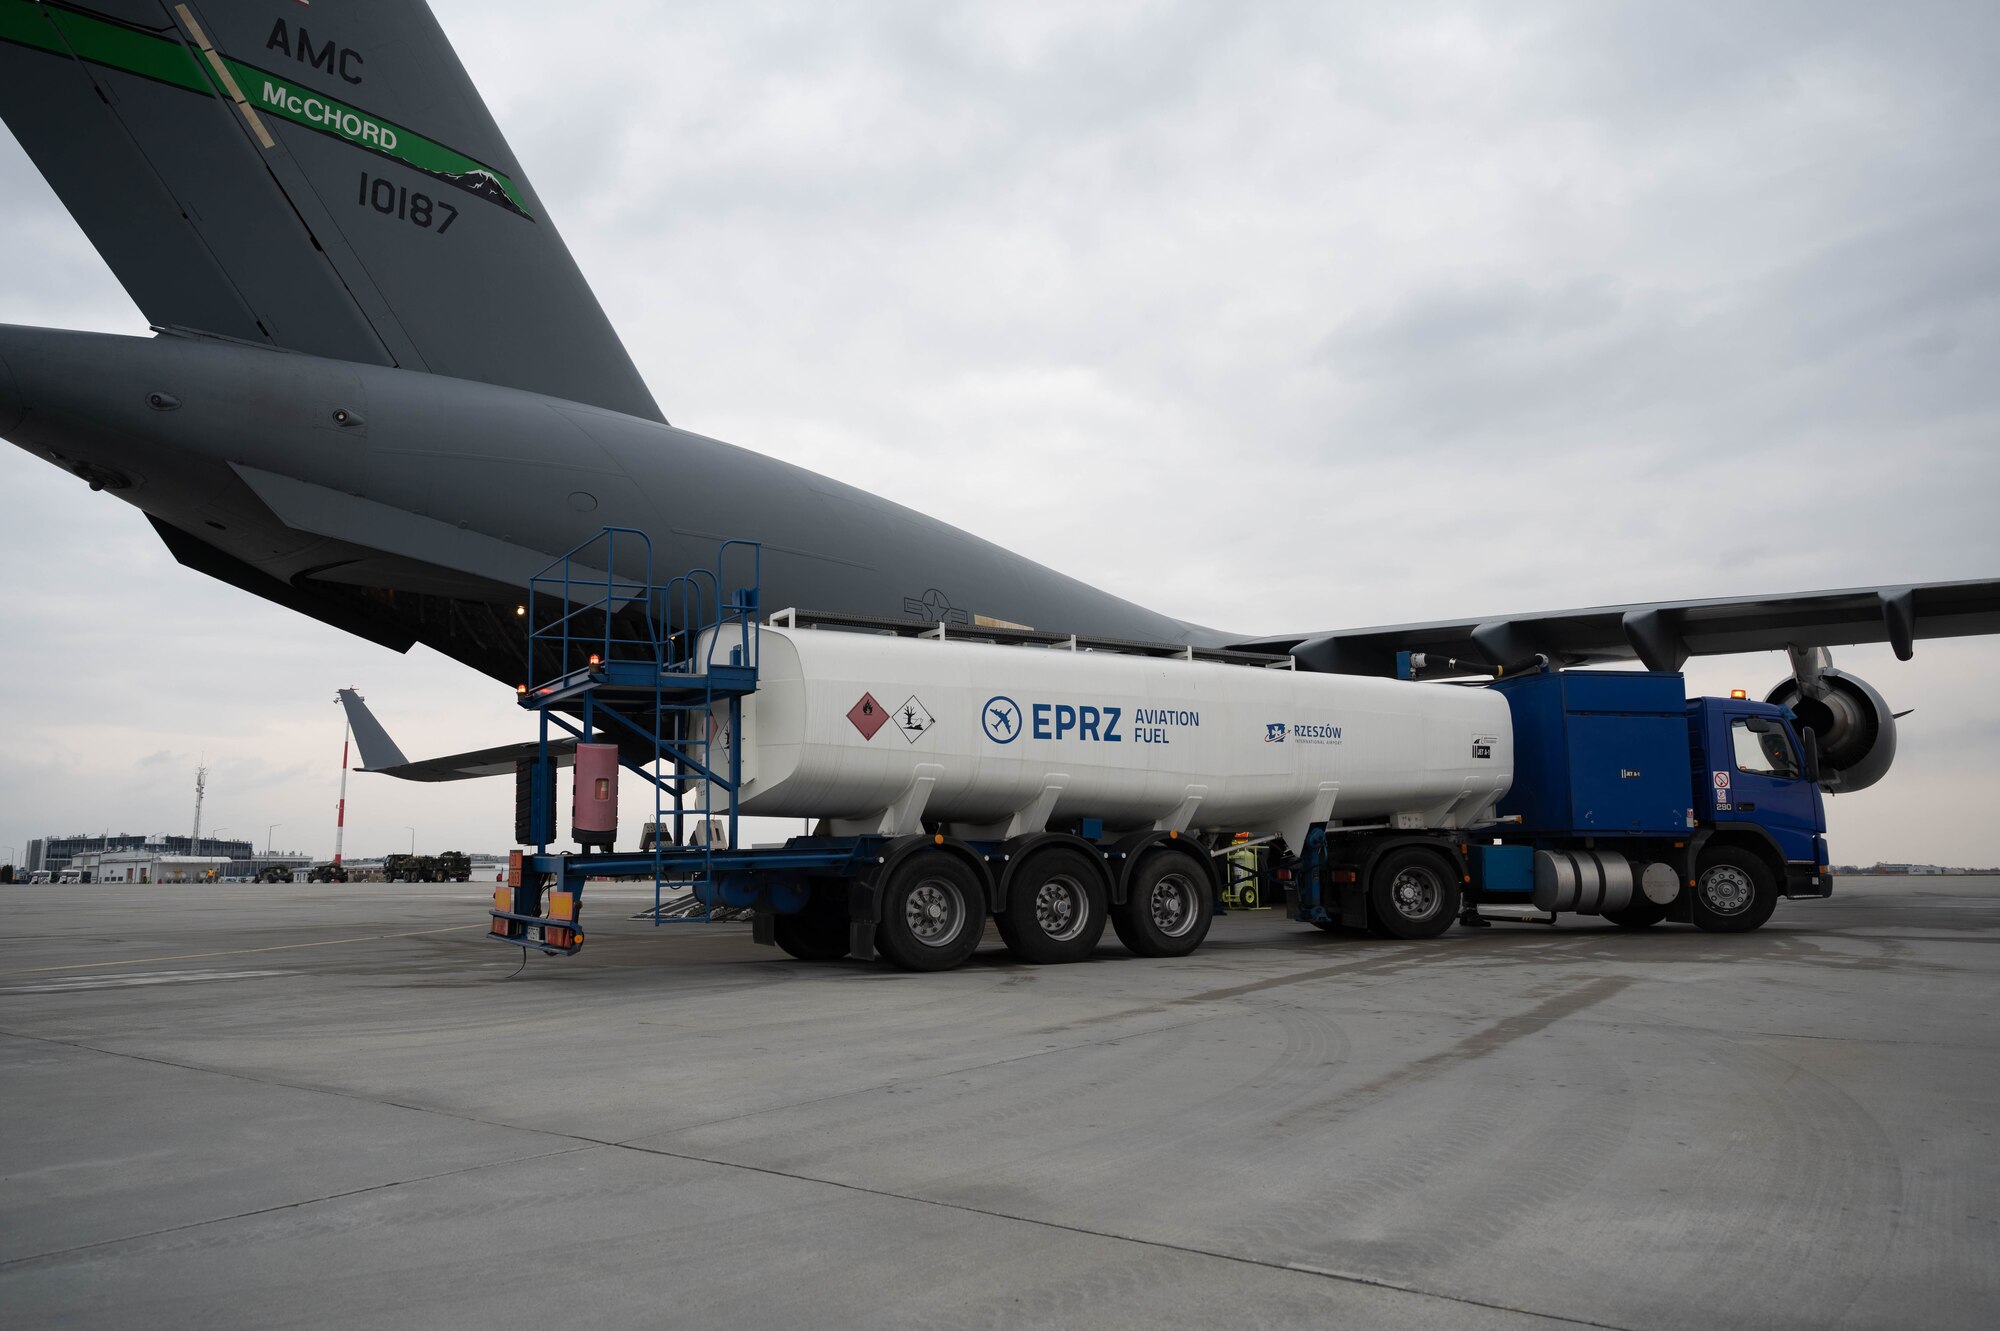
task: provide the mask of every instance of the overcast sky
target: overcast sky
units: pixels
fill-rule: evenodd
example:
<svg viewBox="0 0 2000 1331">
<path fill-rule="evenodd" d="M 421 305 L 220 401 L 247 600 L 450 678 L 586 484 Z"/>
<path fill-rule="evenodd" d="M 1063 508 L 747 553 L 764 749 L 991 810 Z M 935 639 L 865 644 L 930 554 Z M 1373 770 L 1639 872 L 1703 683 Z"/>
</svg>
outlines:
<svg viewBox="0 0 2000 1331">
<path fill-rule="evenodd" d="M 1468 7 L 1105 3 L 1032 5 L 585 4 L 439 3 L 440 19 L 671 421 L 885 493 L 1129 598 L 1198 622 L 1269 632 L 1613 603 L 2000 575 L 2000 170 L 2000 14 L 1989 3 L 1663 5 L 1581 2 Z M 188 830 L 197 761 L 211 767 L 206 827 L 330 855 L 344 685 L 358 686 L 411 757 L 529 737 L 505 689 L 422 648 L 398 657 L 178 568 L 137 512 L 14 448 L 0 448 L 0 857 L 47 832 Z M 1837 651 L 1909 716 L 1897 767 L 1880 787 L 1831 802 L 1835 859 L 2000 864 L 2000 714 L 1983 641 L 1923 642 L 1907 666 L 1880 647 Z M 143 334 L 145 323 L 16 144 L 0 134 L 0 321 Z M 512 793 L 502 781 L 432 787 L 355 776 L 349 789 L 349 855 L 418 848 L 505 849 Z M 1697 688 L 1764 690 L 1785 672 L 1776 656 L 1694 662 Z"/>
</svg>

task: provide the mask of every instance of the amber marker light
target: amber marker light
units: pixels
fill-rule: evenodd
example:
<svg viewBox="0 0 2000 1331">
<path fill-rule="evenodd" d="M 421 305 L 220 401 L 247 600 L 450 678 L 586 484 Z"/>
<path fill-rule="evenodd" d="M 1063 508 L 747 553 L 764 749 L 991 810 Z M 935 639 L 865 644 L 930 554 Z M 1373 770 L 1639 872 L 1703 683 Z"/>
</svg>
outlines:
<svg viewBox="0 0 2000 1331">
<path fill-rule="evenodd" d="M 1747 691 L 1739 688 L 1731 690 L 1729 697 L 1733 700 L 1747 700 Z"/>
</svg>

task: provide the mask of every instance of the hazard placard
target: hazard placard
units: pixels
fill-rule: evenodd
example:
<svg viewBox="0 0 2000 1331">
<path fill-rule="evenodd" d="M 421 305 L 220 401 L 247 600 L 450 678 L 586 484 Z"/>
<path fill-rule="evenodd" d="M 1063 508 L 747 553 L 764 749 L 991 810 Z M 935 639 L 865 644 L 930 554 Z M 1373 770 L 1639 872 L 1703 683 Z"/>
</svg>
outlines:
<svg viewBox="0 0 2000 1331">
<path fill-rule="evenodd" d="M 847 713 L 847 717 L 864 738 L 870 740 L 888 723 L 889 718 L 883 707 L 870 693 L 865 692 Z"/>
<path fill-rule="evenodd" d="M 893 720 L 912 745 L 935 724 L 933 716 L 916 696 L 912 695 L 894 713 Z"/>
</svg>

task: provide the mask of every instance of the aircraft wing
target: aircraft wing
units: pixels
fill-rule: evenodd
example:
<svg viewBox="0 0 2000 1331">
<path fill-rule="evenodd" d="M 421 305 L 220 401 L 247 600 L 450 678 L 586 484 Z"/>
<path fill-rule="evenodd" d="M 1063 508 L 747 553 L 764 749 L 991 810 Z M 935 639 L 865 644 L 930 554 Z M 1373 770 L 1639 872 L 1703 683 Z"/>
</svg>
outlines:
<svg viewBox="0 0 2000 1331">
<path fill-rule="evenodd" d="M 1231 643 L 1239 650 L 1290 653 L 1307 669 L 1350 674 L 1395 675 L 1399 651 L 1426 654 L 1425 677 L 1477 674 L 1542 653 L 1563 666 L 1637 659 L 1653 670 L 1678 671 L 1690 656 L 1889 642 L 1900 659 L 1910 659 L 1915 639 L 2000 633 L 2000 578 L 1772 595 L 1633 604 L 1275 636 Z"/>
</svg>

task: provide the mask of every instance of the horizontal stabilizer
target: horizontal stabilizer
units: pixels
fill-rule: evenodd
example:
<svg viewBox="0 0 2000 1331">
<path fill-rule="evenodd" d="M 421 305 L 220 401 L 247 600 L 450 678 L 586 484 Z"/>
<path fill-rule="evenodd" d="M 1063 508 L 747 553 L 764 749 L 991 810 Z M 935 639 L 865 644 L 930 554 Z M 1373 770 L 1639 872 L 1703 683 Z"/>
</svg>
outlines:
<svg viewBox="0 0 2000 1331">
<path fill-rule="evenodd" d="M 551 555 L 360 497 L 242 464 L 231 464 L 237 474 L 284 525 L 298 531 L 353 542 L 379 552 L 462 573 L 496 584 L 496 593 L 516 597 L 553 561 Z M 574 562 L 569 567 L 579 575 L 571 600 L 602 600 L 608 574 Z"/>
</svg>

